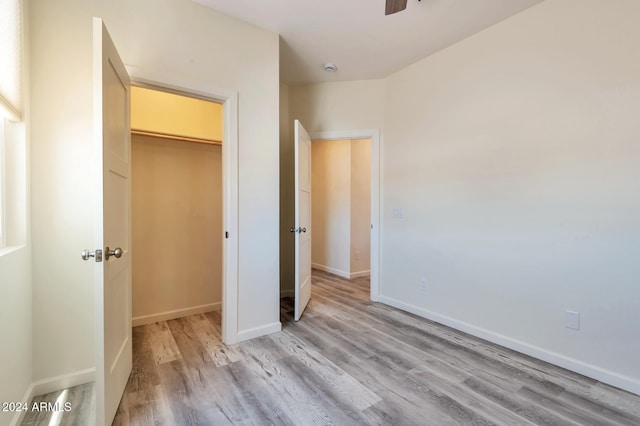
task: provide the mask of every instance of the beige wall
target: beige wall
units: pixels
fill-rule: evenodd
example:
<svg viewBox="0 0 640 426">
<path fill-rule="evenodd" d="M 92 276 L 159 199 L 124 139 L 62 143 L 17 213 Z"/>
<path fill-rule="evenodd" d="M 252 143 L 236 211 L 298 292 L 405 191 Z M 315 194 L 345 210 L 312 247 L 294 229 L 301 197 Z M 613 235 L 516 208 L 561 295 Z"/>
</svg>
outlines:
<svg viewBox="0 0 640 426">
<path fill-rule="evenodd" d="M 367 130 L 381 128 L 383 120 L 384 79 L 372 80 L 341 82 L 296 86 L 284 86 L 281 92 L 281 97 L 286 97 L 287 129 L 292 128 L 294 119 L 299 119 L 310 134 L 319 132 Z M 281 139 L 280 156 L 281 175 L 288 179 L 281 179 L 281 217 L 290 219 L 281 221 L 281 277 L 283 288 L 287 284 L 289 293 L 293 291 L 295 246 L 293 238 L 289 232 L 294 216 L 294 187 L 293 172 L 294 162 L 293 139 L 290 137 Z M 281 114 L 281 123 L 285 118 Z"/>
<path fill-rule="evenodd" d="M 370 245 L 371 223 L 371 139 L 366 139 L 351 140 L 351 197 L 350 226 L 350 275 L 367 275 L 370 270 Z"/>
<path fill-rule="evenodd" d="M 634 255 L 640 242 L 640 201 L 629 194 L 639 194 L 639 119 L 640 31 L 635 18 L 640 15 L 640 3 L 634 0 L 548 0 L 384 79 L 376 92 L 361 93 L 362 82 L 303 86 L 291 89 L 291 113 L 309 123 L 310 131 L 382 128 L 382 183 L 381 290 L 384 301 L 625 388 L 640 393 L 639 341 L 640 329 L 637 320 L 640 275 Z M 576 332 L 563 327 L 565 309 L 582 312 L 582 331 Z M 391 219 L 393 207 L 404 207 L 405 219 Z M 422 277 L 428 282 L 426 292 L 419 289 Z M 370 100 L 382 95 L 379 104 Z"/>
<path fill-rule="evenodd" d="M 79 253 L 86 248 L 93 248 L 95 195 L 94 177 L 92 71 L 92 16 L 98 16 L 104 19 L 125 64 L 160 75 L 238 92 L 239 218 L 239 243 L 238 332 L 259 333 L 279 324 L 278 267 L 279 188 L 278 143 L 279 40 L 277 35 L 221 14 L 189 1 L 171 0 L 109 1 L 61 0 L 56 2 L 38 1 L 31 5 L 32 112 L 32 179 L 34 377 L 37 381 L 94 367 L 94 296 L 92 263 L 80 261 Z"/>
<path fill-rule="evenodd" d="M 221 300 L 222 258 L 222 200 L 221 147 L 207 144 L 187 142 L 142 136 L 132 136 L 132 260 L 132 314 L 134 321 L 142 322 L 142 317 L 150 317 L 145 322 L 154 321 L 164 313 L 175 311 L 190 312 L 199 307 L 210 310 L 220 308 Z"/>
<path fill-rule="evenodd" d="M 185 136 L 193 138 L 206 139 L 221 142 L 223 132 L 222 105 L 218 103 L 156 90 L 132 86 L 131 91 L 131 129 L 173 135 Z"/>
<path fill-rule="evenodd" d="M 384 119 L 384 80 L 370 80 L 328 83 L 298 86 L 291 86 L 289 91 L 290 99 L 290 112 L 291 120 L 299 119 L 310 134 L 319 132 L 364 130 L 380 128 Z"/>
<path fill-rule="evenodd" d="M 326 141 L 313 141 L 311 145 L 312 151 L 312 266 L 345 276 L 349 274 L 350 268 L 350 259 L 351 165 L 351 140 L 328 140 Z"/>
<path fill-rule="evenodd" d="M 384 198 L 381 292 L 387 297 L 432 315 L 453 318 L 460 324 L 472 324 L 477 333 L 486 331 L 522 348 L 533 347 L 557 362 L 573 361 L 573 368 L 592 367 L 591 373 L 640 389 L 639 341 L 640 325 L 635 319 L 640 308 L 640 269 L 632 255 L 640 243 L 640 198 L 630 195 L 640 193 L 640 143 L 640 122 L 635 112 L 640 110 L 640 28 L 635 17 L 640 16 L 640 1 L 553 0 L 547 1 L 389 77 L 385 99 Z M 578 332 L 564 328 L 564 310 L 580 311 L 583 329 Z M 390 219 L 391 207 L 405 207 L 406 219 Z M 427 279 L 427 293 L 418 289 L 421 276 Z"/>
<path fill-rule="evenodd" d="M 366 274 L 369 270 L 370 246 L 370 139 L 359 140 L 322 140 L 312 142 L 312 261 L 313 267 L 328 271 L 349 278 L 357 274 Z"/>
<path fill-rule="evenodd" d="M 32 344 L 31 340 L 32 330 L 31 286 L 30 277 L 30 252 L 26 246 L 10 253 L 2 253 L 0 248 L 0 275 L 2 279 L 2 287 L 3 295 L 0 299 L 0 331 L 3 337 L 3 346 L 0 350 L 0 402 L 22 401 L 32 380 Z M 0 412 L 0 426 L 9 425 L 15 414 L 14 412 Z"/>
</svg>

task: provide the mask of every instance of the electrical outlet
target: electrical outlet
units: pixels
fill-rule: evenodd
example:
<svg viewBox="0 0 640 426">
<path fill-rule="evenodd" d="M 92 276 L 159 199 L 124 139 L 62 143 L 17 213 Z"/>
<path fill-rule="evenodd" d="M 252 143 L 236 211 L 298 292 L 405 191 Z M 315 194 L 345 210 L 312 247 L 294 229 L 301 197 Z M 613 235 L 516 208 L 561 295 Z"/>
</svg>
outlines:
<svg viewBox="0 0 640 426">
<path fill-rule="evenodd" d="M 567 310 L 566 312 L 565 310 L 565 327 L 571 329 L 576 330 L 580 330 L 580 313 L 575 311 L 571 311 Z"/>
<path fill-rule="evenodd" d="M 427 282 L 426 278 L 421 278 L 420 283 L 420 290 L 425 291 L 427 291 Z"/>
</svg>

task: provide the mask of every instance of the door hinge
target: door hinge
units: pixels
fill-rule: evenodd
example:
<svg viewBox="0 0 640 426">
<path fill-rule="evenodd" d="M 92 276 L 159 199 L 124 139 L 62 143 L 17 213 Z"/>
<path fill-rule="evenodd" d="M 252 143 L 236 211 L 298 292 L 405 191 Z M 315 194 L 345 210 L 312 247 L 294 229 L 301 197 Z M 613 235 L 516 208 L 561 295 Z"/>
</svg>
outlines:
<svg viewBox="0 0 640 426">
<path fill-rule="evenodd" d="M 229 237 L 229 232 L 227 231 L 225 231 L 225 238 L 228 239 Z"/>
</svg>

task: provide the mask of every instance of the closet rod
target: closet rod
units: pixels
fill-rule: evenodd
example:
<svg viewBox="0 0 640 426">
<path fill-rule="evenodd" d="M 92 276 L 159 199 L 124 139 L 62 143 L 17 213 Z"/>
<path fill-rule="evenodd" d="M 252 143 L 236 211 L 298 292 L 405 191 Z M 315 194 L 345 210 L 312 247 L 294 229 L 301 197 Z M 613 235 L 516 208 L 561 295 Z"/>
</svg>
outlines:
<svg viewBox="0 0 640 426">
<path fill-rule="evenodd" d="M 137 135 L 155 137 L 166 139 L 198 143 L 202 143 L 221 146 L 223 141 L 212 140 L 214 139 L 197 138 L 178 135 L 165 133 L 154 132 L 135 129 L 131 129 L 131 135 Z"/>
</svg>

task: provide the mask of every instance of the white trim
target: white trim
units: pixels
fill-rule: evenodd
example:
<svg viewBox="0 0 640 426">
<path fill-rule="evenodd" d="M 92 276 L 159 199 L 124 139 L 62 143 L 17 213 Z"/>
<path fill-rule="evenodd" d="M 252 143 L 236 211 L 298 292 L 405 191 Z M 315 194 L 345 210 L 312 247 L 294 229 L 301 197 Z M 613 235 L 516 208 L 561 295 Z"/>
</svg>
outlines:
<svg viewBox="0 0 640 426">
<path fill-rule="evenodd" d="M 217 101 L 223 103 L 223 143 L 222 147 L 223 163 L 223 232 L 229 232 L 229 238 L 224 240 L 223 251 L 222 317 L 222 338 L 224 343 L 229 344 L 235 343 L 239 340 L 238 325 L 238 237 L 239 233 L 238 160 L 238 92 L 214 87 L 204 83 L 187 80 L 134 67 L 127 67 L 133 85 L 151 87 L 204 98 Z"/>
<path fill-rule="evenodd" d="M 95 382 L 96 372 L 96 368 L 92 368 L 37 381 L 31 384 L 28 388 L 21 402 L 26 402 L 30 404 L 34 397 L 88 383 Z M 23 411 L 21 412 L 16 412 L 10 424 L 11 426 L 15 426 L 21 424 L 27 412 Z"/>
<path fill-rule="evenodd" d="M 7 178 L 6 165 L 6 153 L 5 148 L 6 142 L 5 119 L 0 115 L 0 251 L 7 245 L 6 230 L 7 223 L 6 216 L 7 209 L 6 208 L 7 204 L 6 197 L 7 186 L 6 182 Z"/>
<path fill-rule="evenodd" d="M 341 277 L 349 280 L 355 278 L 368 276 L 372 275 L 370 270 L 366 270 L 355 272 L 347 272 L 334 268 L 316 263 L 312 263 L 312 268 L 327 272 Z"/>
<path fill-rule="evenodd" d="M 27 245 L 24 244 L 20 245 L 10 246 L 6 245 L 4 246 L 0 245 L 0 257 L 7 255 L 8 255 L 13 252 L 17 251 L 26 247 L 26 246 Z"/>
<path fill-rule="evenodd" d="M 0 119 L 5 119 L 9 121 L 17 122 L 22 120 L 22 114 L 19 110 L 14 107 L 0 94 Z"/>
<path fill-rule="evenodd" d="M 521 353 L 583 375 L 630 392 L 640 395 L 640 381 L 569 357 L 531 345 L 491 331 L 445 316 L 384 296 L 380 296 L 380 302 L 458 330 Z"/>
<path fill-rule="evenodd" d="M 344 271 L 324 265 L 319 264 L 315 263 L 312 263 L 312 268 L 324 271 L 341 277 L 346 279 L 350 279 L 350 273 L 345 271 Z"/>
<path fill-rule="evenodd" d="M 370 299 L 373 301 L 379 301 L 380 295 L 380 246 L 381 224 L 380 218 L 381 188 L 381 158 L 380 154 L 381 144 L 380 129 L 366 129 L 364 130 L 340 131 L 316 132 L 311 134 L 311 140 L 331 140 L 354 139 L 371 139 L 371 223 L 372 227 L 370 237 Z"/>
<path fill-rule="evenodd" d="M 238 333 L 238 342 L 241 342 L 273 333 L 278 332 L 282 330 L 282 325 L 280 321 L 262 326 L 257 327 L 242 331 Z"/>
<path fill-rule="evenodd" d="M 352 272 L 349 275 L 349 279 L 352 279 L 361 277 L 370 276 L 371 272 L 370 270 L 362 270 L 364 271 Z"/>
<path fill-rule="evenodd" d="M 168 311 L 147 315 L 135 317 L 132 320 L 132 327 L 155 323 L 157 322 L 170 320 L 187 316 L 208 312 L 221 310 L 222 304 L 221 302 L 202 305 L 186 308 Z"/>
<path fill-rule="evenodd" d="M 103 233 L 104 226 L 103 207 L 104 202 L 103 197 L 103 119 L 102 115 L 103 107 L 102 75 L 103 33 L 103 23 L 101 19 L 93 17 L 93 101 L 94 187 L 100 189 L 99 196 L 95 196 L 94 225 L 94 248 L 104 248 Z M 93 266 L 94 276 L 95 336 L 96 384 L 95 395 L 96 401 L 95 426 L 105 426 L 105 394 L 106 388 L 105 382 L 104 317 L 104 262 L 95 262 Z"/>
<path fill-rule="evenodd" d="M 87 383 L 94 382 L 96 375 L 96 368 L 90 368 L 63 375 L 58 376 L 51 378 L 45 379 L 35 382 L 31 385 L 32 389 L 32 397 L 69 388 Z"/>
</svg>

